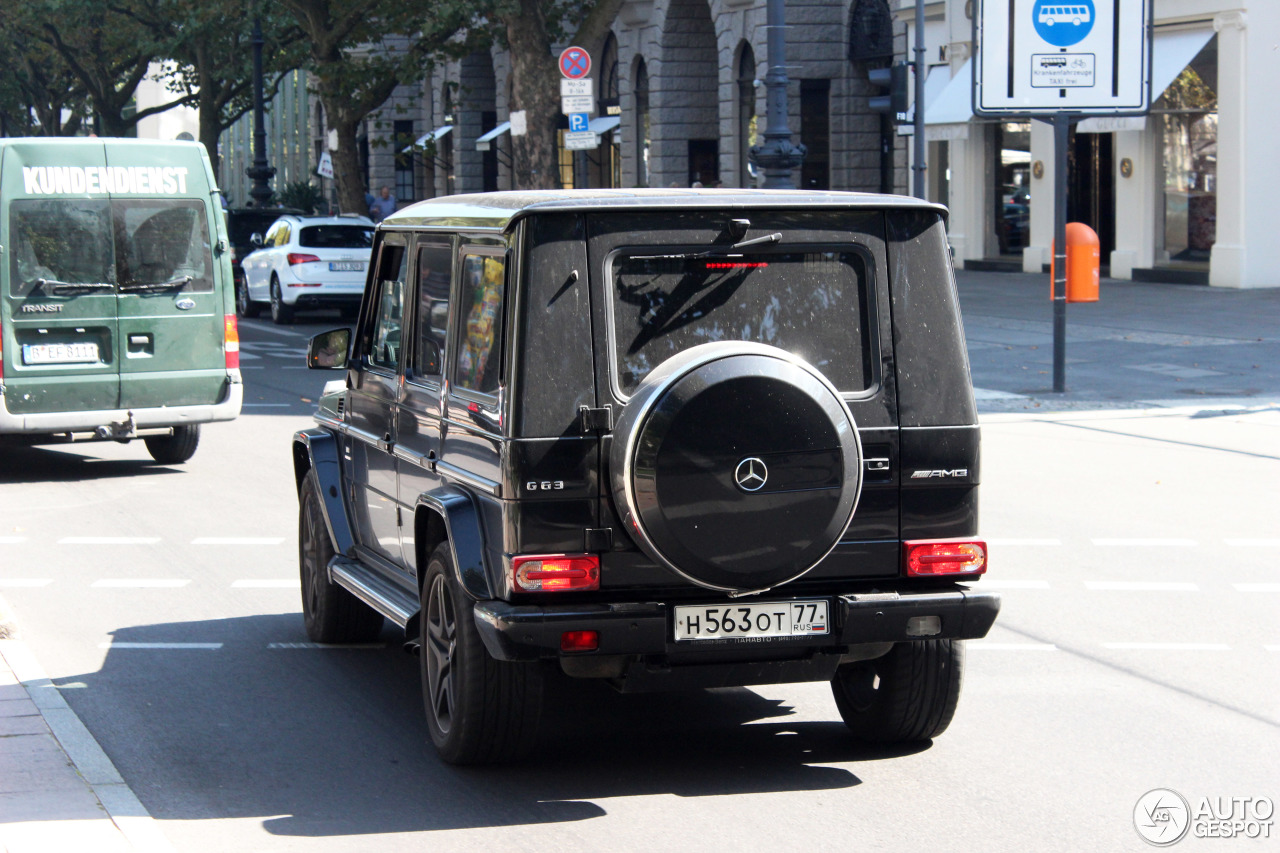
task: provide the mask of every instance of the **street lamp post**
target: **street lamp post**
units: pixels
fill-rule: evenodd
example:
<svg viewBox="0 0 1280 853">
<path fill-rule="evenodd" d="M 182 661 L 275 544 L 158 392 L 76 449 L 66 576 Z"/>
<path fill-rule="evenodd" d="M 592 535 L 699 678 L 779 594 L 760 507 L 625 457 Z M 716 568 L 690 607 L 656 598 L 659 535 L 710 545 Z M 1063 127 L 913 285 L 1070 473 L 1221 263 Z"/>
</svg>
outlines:
<svg viewBox="0 0 1280 853">
<path fill-rule="evenodd" d="M 246 169 L 247 176 L 252 179 L 253 183 L 249 191 L 253 207 L 266 207 L 272 198 L 273 192 L 268 182 L 276 174 L 276 169 L 268 164 L 266 152 L 266 134 L 264 120 L 264 90 L 262 64 L 263 37 L 259 18 L 255 18 L 252 45 L 253 59 L 254 156 L 252 165 Z"/>
<path fill-rule="evenodd" d="M 806 152 L 806 146 L 793 144 L 788 123 L 788 81 L 785 62 L 785 0 L 767 0 L 767 44 L 769 67 L 766 77 L 768 123 L 763 135 L 764 143 L 751 147 L 750 161 L 765 170 L 764 188 L 777 189 L 795 189 L 791 174 L 793 169 L 801 165 Z"/>
</svg>

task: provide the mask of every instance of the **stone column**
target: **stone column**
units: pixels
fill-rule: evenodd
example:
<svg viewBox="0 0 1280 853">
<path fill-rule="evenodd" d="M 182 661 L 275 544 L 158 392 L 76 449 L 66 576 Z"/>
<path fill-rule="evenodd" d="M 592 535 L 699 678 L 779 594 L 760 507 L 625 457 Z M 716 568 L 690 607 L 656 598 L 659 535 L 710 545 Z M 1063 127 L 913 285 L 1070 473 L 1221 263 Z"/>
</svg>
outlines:
<svg viewBox="0 0 1280 853">
<path fill-rule="evenodd" d="M 1237 288 L 1246 286 L 1245 205 L 1247 162 L 1246 155 L 1246 105 L 1245 90 L 1249 65 L 1246 16 L 1243 11 L 1221 12 L 1214 18 L 1214 27 L 1218 34 L 1218 128 L 1216 178 L 1216 237 L 1210 260 L 1210 285 Z"/>
</svg>

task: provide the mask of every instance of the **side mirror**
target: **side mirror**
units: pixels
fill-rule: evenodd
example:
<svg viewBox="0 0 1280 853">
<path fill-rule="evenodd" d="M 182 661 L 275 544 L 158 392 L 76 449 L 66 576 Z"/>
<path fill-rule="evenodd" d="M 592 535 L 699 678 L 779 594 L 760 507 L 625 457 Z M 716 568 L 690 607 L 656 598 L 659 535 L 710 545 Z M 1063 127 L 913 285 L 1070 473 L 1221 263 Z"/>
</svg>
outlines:
<svg viewBox="0 0 1280 853">
<path fill-rule="evenodd" d="M 263 234 L 254 232 L 250 237 L 249 243 L 256 248 L 260 248 L 264 245 Z"/>
<path fill-rule="evenodd" d="M 309 341 L 307 352 L 307 365 L 309 369 L 339 369 L 347 367 L 351 335 L 351 329 L 339 328 L 318 334 Z"/>
</svg>

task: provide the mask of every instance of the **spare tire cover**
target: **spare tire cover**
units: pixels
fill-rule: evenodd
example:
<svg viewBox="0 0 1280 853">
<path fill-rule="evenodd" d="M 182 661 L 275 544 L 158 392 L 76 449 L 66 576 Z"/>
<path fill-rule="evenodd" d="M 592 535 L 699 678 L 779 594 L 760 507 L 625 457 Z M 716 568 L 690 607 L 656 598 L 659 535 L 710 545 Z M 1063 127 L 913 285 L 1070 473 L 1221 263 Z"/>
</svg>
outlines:
<svg viewBox="0 0 1280 853">
<path fill-rule="evenodd" d="M 862 453 L 855 421 L 836 389 L 815 367 L 781 349 L 745 341 L 702 344 L 669 359 L 645 377 L 627 404 L 614 432 L 610 463 L 611 489 L 630 533 L 646 555 L 694 583 L 712 589 L 737 592 L 760 591 L 802 576 L 835 547 L 854 514 L 862 483 Z"/>
</svg>

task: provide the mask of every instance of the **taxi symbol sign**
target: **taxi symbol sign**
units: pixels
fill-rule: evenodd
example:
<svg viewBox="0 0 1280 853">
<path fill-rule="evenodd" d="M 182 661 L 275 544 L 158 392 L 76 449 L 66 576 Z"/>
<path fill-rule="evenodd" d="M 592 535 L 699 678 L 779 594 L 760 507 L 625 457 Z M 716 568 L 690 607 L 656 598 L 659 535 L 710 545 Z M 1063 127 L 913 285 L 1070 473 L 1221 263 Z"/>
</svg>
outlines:
<svg viewBox="0 0 1280 853">
<path fill-rule="evenodd" d="M 558 64 L 560 71 L 565 78 L 572 79 L 581 79 L 588 76 L 591 66 L 591 61 L 588 53 L 585 49 L 575 46 L 571 46 L 563 50 L 560 55 Z"/>
</svg>

